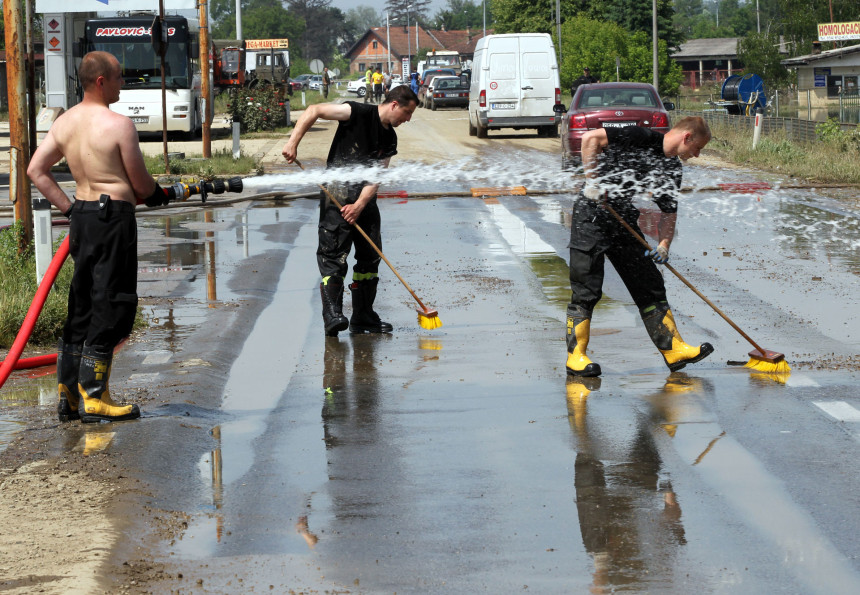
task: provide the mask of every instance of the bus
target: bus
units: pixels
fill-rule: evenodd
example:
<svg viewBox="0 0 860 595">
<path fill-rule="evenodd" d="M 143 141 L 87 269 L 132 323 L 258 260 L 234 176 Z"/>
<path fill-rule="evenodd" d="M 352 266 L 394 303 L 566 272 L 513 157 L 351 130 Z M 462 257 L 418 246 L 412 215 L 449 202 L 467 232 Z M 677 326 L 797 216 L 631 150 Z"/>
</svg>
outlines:
<svg viewBox="0 0 860 595">
<path fill-rule="evenodd" d="M 82 43 L 84 52 L 105 51 L 115 56 L 122 67 L 123 84 L 119 101 L 110 106 L 111 110 L 130 117 L 139 133 L 162 132 L 161 60 L 152 47 L 150 30 L 155 15 L 135 15 L 126 17 L 109 17 L 86 20 Z M 165 59 L 165 71 L 167 130 L 184 133 L 191 138 L 202 128 L 201 111 L 201 76 L 195 59 L 198 48 L 196 36 L 190 33 L 186 17 L 167 15 L 164 19 L 168 35 L 168 44 Z"/>
</svg>

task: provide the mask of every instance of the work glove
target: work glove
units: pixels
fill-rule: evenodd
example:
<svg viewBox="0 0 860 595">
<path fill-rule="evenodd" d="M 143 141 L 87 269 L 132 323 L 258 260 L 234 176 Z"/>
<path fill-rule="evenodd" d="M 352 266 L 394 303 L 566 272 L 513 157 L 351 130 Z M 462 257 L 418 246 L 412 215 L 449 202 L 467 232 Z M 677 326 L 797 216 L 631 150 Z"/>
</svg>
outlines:
<svg viewBox="0 0 860 595">
<path fill-rule="evenodd" d="M 585 185 L 581 193 L 587 198 L 598 203 L 603 197 L 604 193 L 597 182 L 590 178 L 586 178 Z"/>
<path fill-rule="evenodd" d="M 175 196 L 171 197 L 157 182 L 152 194 L 144 200 L 144 204 L 149 207 L 159 206 L 168 204 Z"/>
<path fill-rule="evenodd" d="M 645 251 L 645 256 L 651 258 L 655 263 L 660 264 L 666 264 L 669 259 L 669 250 L 662 245 L 658 244 L 655 248 Z"/>
</svg>

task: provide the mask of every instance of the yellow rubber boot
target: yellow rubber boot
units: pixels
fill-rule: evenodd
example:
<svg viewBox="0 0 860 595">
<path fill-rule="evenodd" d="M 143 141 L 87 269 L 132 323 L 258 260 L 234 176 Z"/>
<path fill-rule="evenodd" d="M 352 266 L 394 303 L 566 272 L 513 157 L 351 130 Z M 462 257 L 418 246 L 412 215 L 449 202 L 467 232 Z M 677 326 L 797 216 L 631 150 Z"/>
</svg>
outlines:
<svg viewBox="0 0 860 595">
<path fill-rule="evenodd" d="M 100 350 L 95 347 L 85 345 L 82 350 L 81 365 L 79 373 L 79 390 L 81 398 L 81 404 L 79 411 L 82 423 L 95 423 L 101 421 L 120 421 L 140 418 L 140 411 L 137 405 L 118 405 L 110 398 L 109 381 L 113 353 L 109 350 Z"/>
<path fill-rule="evenodd" d="M 589 359 L 586 353 L 590 337 L 590 317 L 583 308 L 569 308 L 567 319 L 567 342 L 568 356 L 566 364 L 566 370 L 568 375 L 587 377 L 595 377 L 600 376 L 601 372 L 600 366 Z"/>
<path fill-rule="evenodd" d="M 682 369 L 688 364 L 698 362 L 714 352 L 711 344 L 706 342 L 697 347 L 692 346 L 684 342 L 678 331 L 671 311 L 665 302 L 642 310 L 641 315 L 650 336 L 655 345 L 661 353 L 668 368 L 673 372 Z"/>
</svg>

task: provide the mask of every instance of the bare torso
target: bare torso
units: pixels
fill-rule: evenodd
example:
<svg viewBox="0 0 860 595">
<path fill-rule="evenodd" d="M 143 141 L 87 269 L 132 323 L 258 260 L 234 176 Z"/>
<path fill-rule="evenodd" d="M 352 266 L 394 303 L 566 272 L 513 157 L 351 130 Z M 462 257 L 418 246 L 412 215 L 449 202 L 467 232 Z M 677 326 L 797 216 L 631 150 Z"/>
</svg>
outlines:
<svg viewBox="0 0 860 595">
<path fill-rule="evenodd" d="M 122 200 L 135 204 L 135 193 L 124 165 L 123 144 L 130 136 L 136 140 L 137 135 L 133 125 L 128 118 L 113 112 L 108 108 L 100 105 L 82 103 L 73 107 L 55 121 L 50 130 L 58 147 L 66 159 L 76 183 L 76 200 L 92 201 L 98 200 L 100 195 L 106 194 L 115 200 Z"/>
</svg>

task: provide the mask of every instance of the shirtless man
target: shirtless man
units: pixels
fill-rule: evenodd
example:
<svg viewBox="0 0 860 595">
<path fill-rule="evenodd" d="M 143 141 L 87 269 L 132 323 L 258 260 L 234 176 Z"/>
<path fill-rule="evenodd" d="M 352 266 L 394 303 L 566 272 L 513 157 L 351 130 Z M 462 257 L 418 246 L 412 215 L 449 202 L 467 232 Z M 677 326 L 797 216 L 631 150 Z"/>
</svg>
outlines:
<svg viewBox="0 0 860 595">
<path fill-rule="evenodd" d="M 84 90 L 84 99 L 57 119 L 33 156 L 27 171 L 29 177 L 41 193 L 70 220 L 70 253 L 76 264 L 68 298 L 68 315 L 58 347 L 57 373 L 59 398 L 58 413 L 60 421 L 79 419 L 83 422 L 114 421 L 138 418 L 141 414 L 137 405 L 118 406 L 111 400 L 108 384 L 114 347 L 131 331 L 137 308 L 137 243 L 135 205 L 142 201 L 151 206 L 169 203 L 168 195 L 147 172 L 134 125 L 129 118 L 112 112 L 108 106 L 118 100 L 123 80 L 119 61 L 107 52 L 90 52 L 84 56 L 79 69 L 79 77 Z M 58 185 L 50 168 L 64 156 L 76 183 L 74 204 Z"/>
</svg>

